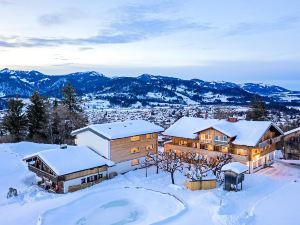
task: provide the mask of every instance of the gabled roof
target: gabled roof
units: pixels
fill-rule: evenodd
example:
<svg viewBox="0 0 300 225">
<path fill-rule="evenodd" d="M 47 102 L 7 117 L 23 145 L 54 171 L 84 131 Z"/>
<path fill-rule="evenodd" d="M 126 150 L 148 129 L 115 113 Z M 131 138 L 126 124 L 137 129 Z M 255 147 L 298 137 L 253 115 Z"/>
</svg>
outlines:
<svg viewBox="0 0 300 225">
<path fill-rule="evenodd" d="M 144 120 L 126 120 L 128 121 L 120 122 L 115 122 L 102 124 L 98 124 L 90 125 L 86 127 L 74 131 L 70 134 L 75 135 L 85 131 L 89 130 L 100 136 L 110 140 L 138 135 L 152 133 L 165 131 L 164 130 L 163 128 L 159 126 Z"/>
<path fill-rule="evenodd" d="M 106 165 L 111 166 L 115 164 L 111 161 L 106 159 L 96 153 L 90 149 L 86 147 L 74 146 L 69 146 L 64 149 L 54 149 L 42 151 L 29 155 L 24 157 L 24 160 L 34 157 L 38 157 L 51 168 L 56 175 L 59 176 L 84 170 L 102 166 Z"/>
<path fill-rule="evenodd" d="M 252 146 L 256 146 L 259 142 L 262 137 L 272 125 L 279 133 L 283 134 L 282 132 L 276 125 L 269 121 L 250 121 L 242 120 L 235 122 L 228 122 L 227 120 L 207 119 L 198 118 L 190 117 L 182 117 L 165 131 L 163 134 L 165 135 L 193 139 L 197 138 L 197 133 L 206 129 L 211 128 L 215 129 L 226 135 L 230 137 L 235 137 L 233 144 L 240 145 Z"/>
<path fill-rule="evenodd" d="M 287 135 L 300 131 L 300 127 L 293 129 L 284 133 L 284 135 Z"/>
</svg>

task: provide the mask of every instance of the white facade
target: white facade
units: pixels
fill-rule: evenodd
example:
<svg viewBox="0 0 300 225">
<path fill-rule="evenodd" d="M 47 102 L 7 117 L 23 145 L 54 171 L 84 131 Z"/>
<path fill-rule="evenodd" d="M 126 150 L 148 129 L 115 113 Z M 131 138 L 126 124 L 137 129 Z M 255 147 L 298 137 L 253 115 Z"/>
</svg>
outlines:
<svg viewBox="0 0 300 225">
<path fill-rule="evenodd" d="M 110 141 L 99 136 L 88 130 L 77 134 L 76 137 L 75 141 L 76 145 L 81 146 L 86 146 L 93 150 L 102 156 L 103 156 L 108 159 L 110 159 Z"/>
<path fill-rule="evenodd" d="M 132 165 L 132 162 L 133 160 L 127 160 L 129 161 L 119 162 L 121 163 L 116 163 L 114 166 L 108 167 L 108 174 L 115 172 L 119 174 L 125 173 L 135 169 L 140 168 L 140 166 L 139 164 L 135 165 Z M 134 160 L 138 160 L 140 162 L 146 158 L 144 157 L 140 157 L 142 158 L 134 159 Z"/>
<path fill-rule="evenodd" d="M 88 177 L 96 175 L 98 175 L 98 173 L 94 173 L 96 174 L 90 174 L 86 176 L 80 177 L 75 179 L 64 181 L 64 193 L 67 193 L 70 186 L 76 185 L 80 185 L 81 184 L 81 180 Z M 99 176 L 101 173 L 103 178 L 104 177 L 107 175 L 107 171 L 103 171 L 99 172 Z"/>
<path fill-rule="evenodd" d="M 270 165 L 274 162 L 275 156 L 275 151 L 273 151 L 255 160 L 249 162 L 249 172 L 252 173 L 253 173 L 265 167 Z"/>
</svg>

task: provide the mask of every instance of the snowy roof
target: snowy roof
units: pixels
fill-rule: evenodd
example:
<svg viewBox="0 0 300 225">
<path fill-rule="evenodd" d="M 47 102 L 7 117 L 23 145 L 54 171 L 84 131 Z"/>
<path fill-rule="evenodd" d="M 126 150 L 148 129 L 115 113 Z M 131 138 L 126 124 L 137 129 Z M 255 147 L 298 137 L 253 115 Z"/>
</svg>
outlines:
<svg viewBox="0 0 300 225">
<path fill-rule="evenodd" d="M 287 135 L 300 131 L 300 127 L 296 128 L 292 130 L 285 132 L 284 135 Z"/>
<path fill-rule="evenodd" d="M 238 174 L 244 173 L 245 172 L 249 169 L 248 166 L 245 165 L 241 163 L 237 162 L 232 162 L 227 164 L 222 167 L 222 171 L 232 171 Z"/>
<path fill-rule="evenodd" d="M 128 121 L 120 122 L 115 122 L 102 124 L 98 124 L 90 125 L 86 127 L 73 131 L 72 134 L 73 135 L 83 132 L 87 130 L 91 130 L 95 132 L 95 133 L 108 139 L 115 139 L 127 137 L 144 134 L 164 131 L 165 130 L 161 127 L 153 123 L 143 120 L 126 120 Z"/>
<path fill-rule="evenodd" d="M 29 155 L 24 157 L 24 160 L 37 156 L 43 160 L 54 172 L 58 176 L 76 172 L 79 171 L 97 167 L 106 165 L 111 167 L 114 163 L 113 162 L 104 158 L 96 153 L 90 149 L 86 147 L 74 146 L 69 146 L 64 149 L 54 149 L 42 151 Z"/>
<path fill-rule="evenodd" d="M 240 145 L 252 146 L 256 146 L 261 138 L 270 127 L 273 126 L 282 134 L 282 132 L 276 125 L 269 121 L 252 121 L 240 120 L 236 122 L 230 122 L 226 120 L 208 119 L 189 117 L 182 117 L 165 131 L 163 134 L 165 135 L 193 139 L 197 138 L 197 133 L 206 129 L 211 128 L 215 129 L 226 135 L 230 137 L 235 137 L 233 144 Z"/>
</svg>

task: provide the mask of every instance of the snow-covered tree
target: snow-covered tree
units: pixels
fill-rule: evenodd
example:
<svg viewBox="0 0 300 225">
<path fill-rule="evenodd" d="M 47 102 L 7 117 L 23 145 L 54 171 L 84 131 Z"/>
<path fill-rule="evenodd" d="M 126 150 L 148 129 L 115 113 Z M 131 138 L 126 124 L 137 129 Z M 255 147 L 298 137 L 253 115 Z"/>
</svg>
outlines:
<svg viewBox="0 0 300 225">
<path fill-rule="evenodd" d="M 8 107 L 3 119 L 3 126 L 5 130 L 9 132 L 9 133 L 12 137 L 14 141 L 19 141 L 25 136 L 27 129 L 27 120 L 25 112 L 23 112 L 24 103 L 19 99 L 17 98 L 13 98 L 8 101 Z"/>
<path fill-rule="evenodd" d="M 28 128 L 29 134 L 28 132 L 28 137 L 36 141 L 43 140 L 43 141 L 47 139 L 48 134 L 48 130 L 49 112 L 49 105 L 45 99 L 39 95 L 38 91 L 34 92 L 30 99 L 31 103 L 27 108 Z"/>
<path fill-rule="evenodd" d="M 177 153 L 171 150 L 169 151 L 160 153 L 162 154 L 162 160 L 160 166 L 163 171 L 170 173 L 171 177 L 172 184 L 175 184 L 174 175 L 176 171 L 182 172 L 183 170 L 184 164 L 181 155 L 175 154 Z"/>
</svg>

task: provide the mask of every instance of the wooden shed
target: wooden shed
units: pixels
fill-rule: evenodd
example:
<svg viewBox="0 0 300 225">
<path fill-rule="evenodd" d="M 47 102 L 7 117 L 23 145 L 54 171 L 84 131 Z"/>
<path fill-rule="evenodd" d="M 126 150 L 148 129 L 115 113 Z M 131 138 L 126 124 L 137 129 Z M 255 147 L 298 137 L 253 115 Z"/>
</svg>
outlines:
<svg viewBox="0 0 300 225">
<path fill-rule="evenodd" d="M 242 190 L 242 184 L 244 180 L 244 174 L 247 170 L 248 172 L 248 166 L 238 162 L 233 162 L 227 164 L 222 167 L 222 171 L 224 172 L 224 189 L 227 191 L 235 190 L 234 191 Z M 240 188 L 238 187 L 239 185 L 240 183 Z"/>
</svg>

